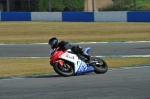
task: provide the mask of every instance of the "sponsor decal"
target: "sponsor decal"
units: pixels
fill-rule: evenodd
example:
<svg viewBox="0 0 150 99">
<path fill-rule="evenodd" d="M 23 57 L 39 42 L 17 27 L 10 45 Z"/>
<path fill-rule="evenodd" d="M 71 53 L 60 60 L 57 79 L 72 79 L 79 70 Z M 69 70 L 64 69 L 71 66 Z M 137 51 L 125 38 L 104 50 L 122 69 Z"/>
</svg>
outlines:
<svg viewBox="0 0 150 99">
<path fill-rule="evenodd" d="M 67 53 L 66 57 L 72 59 L 74 59 L 74 56 L 69 56 Z"/>
<path fill-rule="evenodd" d="M 87 64 L 85 62 L 81 62 L 79 66 L 78 72 L 82 72 L 87 70 Z"/>
</svg>

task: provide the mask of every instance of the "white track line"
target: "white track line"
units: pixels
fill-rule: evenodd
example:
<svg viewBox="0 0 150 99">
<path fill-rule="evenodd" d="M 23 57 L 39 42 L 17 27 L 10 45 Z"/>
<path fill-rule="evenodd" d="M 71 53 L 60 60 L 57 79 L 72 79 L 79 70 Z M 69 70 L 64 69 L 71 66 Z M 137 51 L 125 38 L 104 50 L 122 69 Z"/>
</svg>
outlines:
<svg viewBox="0 0 150 99">
<path fill-rule="evenodd" d="M 86 44 L 99 43 L 144 43 L 148 42 L 149 44 L 150 41 L 118 41 L 114 42 L 71 42 L 73 43 L 77 44 L 75 43 L 80 44 Z M 14 44 L 10 44 L 0 43 L 0 45 L 19 45 L 15 43 Z M 26 43 L 29 44 L 49 44 L 47 43 Z M 24 44 L 25 44 L 25 43 L 24 42 Z"/>
</svg>

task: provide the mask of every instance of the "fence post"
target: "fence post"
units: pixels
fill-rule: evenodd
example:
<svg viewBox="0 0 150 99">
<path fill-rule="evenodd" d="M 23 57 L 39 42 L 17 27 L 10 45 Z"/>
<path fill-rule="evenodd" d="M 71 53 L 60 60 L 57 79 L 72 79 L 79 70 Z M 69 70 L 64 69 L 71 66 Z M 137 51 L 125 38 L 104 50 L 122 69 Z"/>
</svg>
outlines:
<svg viewBox="0 0 150 99">
<path fill-rule="evenodd" d="M 134 11 L 136 11 L 136 0 L 134 0 Z"/>
<path fill-rule="evenodd" d="M 52 6 L 51 8 L 52 4 L 52 0 L 49 0 L 49 12 L 52 12 Z"/>
<path fill-rule="evenodd" d="M 28 0 L 29 11 L 31 11 L 31 7 L 30 0 Z"/>
<path fill-rule="evenodd" d="M 95 10 L 94 0 L 92 0 L 92 7 L 93 13 Z"/>
<path fill-rule="evenodd" d="M 7 0 L 7 10 L 9 13 L 10 9 L 10 5 L 9 7 L 10 3 L 9 0 Z"/>
</svg>

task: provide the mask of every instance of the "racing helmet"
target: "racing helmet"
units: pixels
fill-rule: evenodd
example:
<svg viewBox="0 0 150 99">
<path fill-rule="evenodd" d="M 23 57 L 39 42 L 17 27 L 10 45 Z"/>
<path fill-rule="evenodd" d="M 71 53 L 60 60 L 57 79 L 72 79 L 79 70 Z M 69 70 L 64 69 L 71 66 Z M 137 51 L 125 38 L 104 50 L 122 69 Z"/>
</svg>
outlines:
<svg viewBox="0 0 150 99">
<path fill-rule="evenodd" d="M 52 49 L 57 48 L 58 43 L 58 39 L 55 37 L 51 38 L 49 40 L 49 42 L 48 42 Z"/>
</svg>

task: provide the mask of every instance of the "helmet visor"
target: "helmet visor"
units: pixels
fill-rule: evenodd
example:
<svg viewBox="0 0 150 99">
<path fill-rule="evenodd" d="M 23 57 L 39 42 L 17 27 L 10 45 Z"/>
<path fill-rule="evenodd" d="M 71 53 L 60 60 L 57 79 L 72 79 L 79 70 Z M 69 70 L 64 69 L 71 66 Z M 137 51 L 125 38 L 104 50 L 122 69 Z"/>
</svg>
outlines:
<svg viewBox="0 0 150 99">
<path fill-rule="evenodd" d="M 54 48 L 57 44 L 57 40 L 54 40 L 51 42 L 50 43 L 51 48 Z"/>
</svg>

